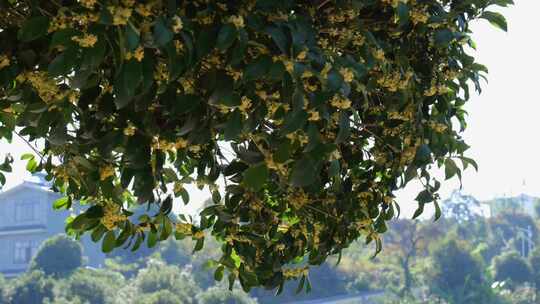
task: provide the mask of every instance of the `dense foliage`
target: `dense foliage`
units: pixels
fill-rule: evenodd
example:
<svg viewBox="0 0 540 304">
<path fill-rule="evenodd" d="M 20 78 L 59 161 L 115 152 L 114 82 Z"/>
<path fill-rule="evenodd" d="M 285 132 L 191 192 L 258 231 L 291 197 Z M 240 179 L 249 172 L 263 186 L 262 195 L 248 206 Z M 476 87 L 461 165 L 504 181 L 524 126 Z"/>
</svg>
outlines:
<svg viewBox="0 0 540 304">
<path fill-rule="evenodd" d="M 306 264 L 290 268 L 293 261 L 317 265 L 362 237 L 381 246 L 381 234 L 400 207 L 393 201 L 393 192 L 418 177 L 426 188 L 418 195 L 417 217 L 432 202 L 440 215 L 437 200 L 440 183 L 429 174 L 431 166 L 445 167 L 446 177 L 461 176 L 459 165 L 477 165 L 463 154 L 468 147 L 459 134 L 466 126 L 464 105 L 469 98 L 469 84 L 480 90 L 479 80 L 487 70 L 465 51 L 474 46 L 468 24 L 481 17 L 506 30 L 505 18 L 487 7 L 509 5 L 512 0 L 389 0 L 285 1 L 263 0 L 237 1 L 136 1 L 132 0 L 30 1 L 1 0 L 0 11 L 0 138 L 11 139 L 14 133 L 35 144 L 37 157 L 26 155 L 29 171 L 45 170 L 66 198 L 55 202 L 55 208 L 70 208 L 73 202 L 90 205 L 86 212 L 69 221 L 68 230 L 77 234 L 91 231 L 93 240 L 101 240 L 106 253 L 119 246 L 130 246 L 135 250 L 145 241 L 150 247 L 174 234 L 177 238 L 190 237 L 196 240 L 196 250 L 203 248 L 206 228 L 222 243 L 223 256 L 214 262 L 216 280 L 228 275 L 231 287 L 237 278 L 246 290 L 254 286 L 281 287 L 287 279 L 296 278 L 309 289 Z M 190 183 L 211 190 L 215 204 L 202 211 L 200 224 L 183 217 L 174 222 L 168 215 L 173 207 L 173 195 L 189 203 L 189 195 L 183 186 Z M 129 219 L 128 204 L 156 204 L 161 211 Z M 8 170 L 12 159 L 8 156 L 1 169 Z"/>
<path fill-rule="evenodd" d="M 233 291 L 227 291 L 227 284 L 215 282 L 211 273 L 207 271 L 209 259 L 220 255 L 219 242 L 209 241 L 202 250 L 191 255 L 191 248 L 196 241 L 187 239 L 180 241 L 168 240 L 153 248 L 146 251 L 147 255 L 136 257 L 118 250 L 106 262 L 106 267 L 99 269 L 79 268 L 64 276 L 47 275 L 41 272 L 29 271 L 17 278 L 4 280 L 0 277 L 1 303 L 118 304 L 154 303 L 195 304 L 222 303 L 256 303 L 269 304 L 338 297 L 349 297 L 349 302 L 355 302 L 354 297 L 360 295 L 370 295 L 370 303 L 385 303 L 506 304 L 528 304 L 537 303 L 539 287 L 537 280 L 540 276 L 539 263 L 540 250 L 535 250 L 520 257 L 516 255 L 513 239 L 521 240 L 523 236 L 519 231 L 523 222 L 513 215 L 520 214 L 520 219 L 528 218 L 536 225 L 540 225 L 539 220 L 519 211 L 519 199 L 508 199 L 516 205 L 508 212 L 499 214 L 499 218 L 478 216 L 471 210 L 464 213 L 453 214 L 449 213 L 438 222 L 402 220 L 390 222 L 389 232 L 383 236 L 387 250 L 371 259 L 372 249 L 359 242 L 355 242 L 343 252 L 340 263 L 336 264 L 336 258 L 331 258 L 328 262 L 311 270 L 309 274 L 313 289 L 311 293 L 296 294 L 298 285 L 293 282 L 286 282 L 282 295 L 275 296 L 274 292 L 259 288 L 252 289 L 249 294 L 242 291 L 238 282 L 234 284 Z M 499 247 L 497 229 L 491 229 L 502 218 L 506 218 L 513 231 L 506 245 Z M 502 272 L 501 260 L 519 260 L 521 271 L 517 271 L 518 267 L 506 267 L 507 273 Z M 454 201 L 444 201 L 442 207 L 451 206 L 462 201 L 463 196 L 453 195 Z M 462 207 L 475 209 L 476 203 L 472 200 L 467 200 L 471 203 Z M 460 234 L 463 229 L 470 230 L 468 234 Z M 533 242 L 538 243 L 539 239 L 535 237 Z"/>
<path fill-rule="evenodd" d="M 31 269 L 43 271 L 46 275 L 57 275 L 59 276 L 68 274 L 83 265 L 82 247 L 80 243 L 64 235 L 59 235 L 45 241 L 40 247 L 32 261 Z"/>
</svg>

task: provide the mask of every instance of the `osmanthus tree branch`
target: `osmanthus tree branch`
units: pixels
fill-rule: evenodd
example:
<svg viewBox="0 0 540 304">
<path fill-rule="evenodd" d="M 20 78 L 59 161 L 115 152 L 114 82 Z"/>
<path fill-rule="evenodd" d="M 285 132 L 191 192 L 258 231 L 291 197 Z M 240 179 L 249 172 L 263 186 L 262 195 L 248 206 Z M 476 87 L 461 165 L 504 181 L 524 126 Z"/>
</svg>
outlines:
<svg viewBox="0 0 540 304">
<path fill-rule="evenodd" d="M 173 235 L 178 239 L 189 237 L 196 242 L 195 250 L 203 249 L 206 230 L 223 241 L 219 269 L 227 272 L 232 287 L 237 279 L 246 291 L 255 286 L 281 290 L 287 280 L 308 281 L 307 274 L 288 271 L 291 264 L 309 255 L 305 266 L 317 265 L 358 238 L 374 241 L 377 253 L 382 247 L 380 234 L 386 231 L 386 222 L 393 219 L 394 191 L 435 163 L 444 163 L 450 177 L 462 173 L 447 157 L 463 157 L 468 147 L 449 122 L 460 114 L 466 101 L 457 94 L 485 73 L 485 69 L 463 50 L 461 41 L 472 38 L 466 25 L 480 15 L 505 29 L 504 17 L 486 10 L 491 1 L 503 6 L 512 0 L 470 0 L 465 4 L 451 8 L 439 0 L 399 2 L 397 8 L 392 1 L 335 1 L 224 1 L 52 1 L 11 1 L 7 12 L 0 10 L 2 26 L 6 26 L 0 46 L 0 91 L 22 97 L 16 100 L 0 96 L 0 109 L 12 109 L 14 113 L 0 113 L 0 137 L 16 133 L 39 157 L 54 155 L 60 159 L 44 167 L 57 188 L 75 200 L 92 197 L 87 210 L 68 221 L 67 232 L 77 235 L 90 232 L 106 253 L 124 245 L 136 251 L 144 241 L 151 247 Z M 188 182 L 213 190 L 215 204 L 203 210 L 199 223 L 168 217 L 173 199 L 160 200 L 169 185 L 174 184 L 174 195 L 189 203 Z M 132 222 L 123 207 L 127 196 L 138 202 L 161 203 L 162 211 L 143 215 L 144 222 Z M 437 194 L 433 186 L 419 196 L 419 206 L 434 200 Z M 219 179 L 227 172 L 225 195 L 216 191 Z M 426 184 L 439 185 L 429 174 L 422 174 Z M 44 152 L 31 144 L 46 141 Z M 403 114 L 400 110 L 409 108 L 423 111 Z M 221 142 L 234 148 L 227 153 Z M 278 227 L 291 222 L 286 232 Z M 368 105 L 364 96 L 373 96 Z"/>
</svg>

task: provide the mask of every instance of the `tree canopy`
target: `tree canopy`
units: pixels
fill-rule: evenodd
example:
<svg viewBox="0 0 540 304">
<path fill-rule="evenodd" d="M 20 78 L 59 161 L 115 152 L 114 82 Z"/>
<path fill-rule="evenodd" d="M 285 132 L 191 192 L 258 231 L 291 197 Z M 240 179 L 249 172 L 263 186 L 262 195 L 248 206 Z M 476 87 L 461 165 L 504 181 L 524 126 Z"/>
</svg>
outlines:
<svg viewBox="0 0 540 304">
<path fill-rule="evenodd" d="M 36 254 L 33 258 L 30 266 L 31 270 L 38 270 L 47 275 L 65 276 L 83 265 L 83 252 L 81 244 L 70 238 L 64 235 L 59 235 L 46 240 L 40 247 Z"/>
<path fill-rule="evenodd" d="M 85 212 L 68 220 L 67 230 L 78 235 L 89 231 L 95 241 L 101 241 L 105 253 L 123 245 L 136 250 L 145 241 L 150 247 L 172 235 L 196 239 L 195 251 L 203 248 L 206 229 L 222 243 L 222 257 L 214 262 L 218 281 L 226 274 L 232 285 L 237 278 L 246 290 L 254 286 L 280 288 L 286 280 L 296 278 L 309 289 L 308 266 L 322 263 L 329 255 L 336 254 L 360 237 L 381 247 L 380 234 L 386 231 L 386 222 L 400 212 L 393 193 L 413 179 L 421 180 L 425 189 L 416 197 L 419 204 L 415 217 L 421 214 L 427 204 L 433 204 L 439 217 L 438 194 L 440 183 L 429 173 L 432 166 L 444 167 L 446 178 L 461 176 L 461 169 L 477 163 L 464 155 L 468 147 L 460 135 L 466 127 L 465 103 L 469 100 L 470 85 L 480 92 L 480 80 L 488 70 L 466 52 L 474 47 L 469 22 L 483 18 L 506 31 L 505 17 L 487 8 L 512 4 L 512 0 L 392 0 L 284 1 L 262 0 L 238 1 L 136 1 L 132 0 L 28 1 L 0 0 L 0 138 L 10 139 L 16 135 L 37 146 L 35 155 L 24 155 L 29 171 L 46 171 L 55 188 L 67 196 L 55 203 L 54 208 L 70 208 L 74 202 L 88 206 Z M 198 222 L 181 215 L 177 221 L 168 216 L 180 197 L 188 205 L 187 183 L 210 190 L 215 204 L 204 209 Z M 153 204 L 160 210 L 131 219 L 130 204 Z M 9 171 L 12 159 L 8 154 L 0 170 Z"/>
</svg>

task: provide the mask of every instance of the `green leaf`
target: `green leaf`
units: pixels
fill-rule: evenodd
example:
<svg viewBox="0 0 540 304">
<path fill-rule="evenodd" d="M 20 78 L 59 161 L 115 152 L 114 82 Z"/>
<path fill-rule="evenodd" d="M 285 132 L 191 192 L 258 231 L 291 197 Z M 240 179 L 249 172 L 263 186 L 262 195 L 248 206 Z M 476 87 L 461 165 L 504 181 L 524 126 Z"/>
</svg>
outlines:
<svg viewBox="0 0 540 304">
<path fill-rule="evenodd" d="M 76 66 L 77 62 L 77 54 L 75 49 L 69 49 L 59 55 L 53 60 L 51 62 L 48 67 L 48 72 L 49 76 L 54 77 L 65 75 L 69 74 L 74 67 Z"/>
<path fill-rule="evenodd" d="M 417 201 L 422 205 L 428 203 L 432 202 L 434 199 L 432 193 L 431 194 L 428 190 L 424 190 L 420 192 L 415 199 Z"/>
<path fill-rule="evenodd" d="M 32 18 L 25 22 L 25 23 L 19 31 L 18 34 L 18 39 L 24 42 L 29 42 L 37 39 L 47 35 L 49 26 L 49 18 L 45 16 L 40 16 Z"/>
<path fill-rule="evenodd" d="M 216 43 L 216 47 L 221 50 L 225 50 L 232 46 L 236 39 L 238 34 L 237 30 L 235 26 L 227 23 L 228 24 L 223 25 L 218 35 Z"/>
<path fill-rule="evenodd" d="M 475 160 L 467 157 L 462 156 L 460 158 L 463 164 L 464 169 L 466 169 L 467 168 L 469 164 L 473 166 L 477 172 L 478 170 L 478 165 Z"/>
<path fill-rule="evenodd" d="M 224 271 L 224 266 L 219 266 L 216 270 L 214 274 L 214 279 L 217 281 L 221 281 L 223 279 Z"/>
<path fill-rule="evenodd" d="M 231 115 L 231 116 L 227 122 L 225 127 L 224 138 L 226 140 L 234 140 L 238 139 L 238 138 L 241 133 L 243 128 L 242 121 L 242 115 L 239 110 L 235 110 Z"/>
<path fill-rule="evenodd" d="M 249 81 L 259 79 L 265 77 L 273 63 L 272 59 L 268 56 L 261 56 L 247 66 L 244 73 L 244 80 Z"/>
<path fill-rule="evenodd" d="M 445 176 L 446 180 L 450 179 L 451 178 L 459 172 L 460 170 L 456 165 L 454 161 L 450 158 L 447 158 L 445 161 L 444 166 L 445 164 Z"/>
<path fill-rule="evenodd" d="M 140 43 L 140 34 L 131 24 L 127 26 L 125 31 L 126 35 L 126 40 L 127 48 L 129 51 L 133 51 L 139 47 Z"/>
<path fill-rule="evenodd" d="M 345 142 L 350 136 L 351 132 L 350 127 L 350 122 L 348 114 L 344 111 L 343 110 L 340 114 L 339 125 L 339 131 L 335 141 L 337 145 L 338 144 Z"/>
<path fill-rule="evenodd" d="M 491 24 L 500 29 L 506 32 L 508 29 L 507 22 L 505 18 L 502 14 L 495 12 L 488 11 L 484 11 L 480 17 L 481 18 L 488 20 Z"/>
<path fill-rule="evenodd" d="M 100 38 L 92 48 L 85 48 L 83 51 L 82 67 L 84 67 L 92 70 L 100 66 L 104 59 L 106 55 L 107 51 L 107 46 L 105 38 Z"/>
<path fill-rule="evenodd" d="M 155 22 L 153 34 L 154 40 L 157 46 L 162 47 L 166 45 L 168 43 L 174 38 L 174 34 L 173 33 L 166 25 L 164 20 L 160 17 Z"/>
<path fill-rule="evenodd" d="M 132 60 L 125 62 L 120 73 L 120 74 L 116 80 L 114 88 L 115 88 L 117 95 L 115 99 L 115 103 L 118 109 L 121 109 L 128 105 L 136 93 L 137 88 L 142 80 L 142 67 L 140 63 L 134 60 Z"/>
<path fill-rule="evenodd" d="M 243 184 L 247 187 L 253 189 L 251 190 L 257 191 L 261 189 L 267 181 L 269 174 L 268 169 L 264 163 L 256 165 L 249 168 L 244 172 L 243 180 Z"/>
<path fill-rule="evenodd" d="M 421 203 L 413 215 L 412 219 L 416 219 L 418 217 L 423 213 L 424 209 L 424 205 L 422 204 Z"/>
<path fill-rule="evenodd" d="M 293 186 L 301 187 L 306 186 L 313 184 L 316 180 L 318 175 L 317 168 L 318 166 L 316 161 L 312 157 L 308 156 L 304 156 L 304 157 L 297 161 L 294 165 L 292 171 L 291 178 L 291 182 Z"/>
<path fill-rule="evenodd" d="M 53 204 L 53 209 L 55 210 L 64 209 L 62 208 L 66 209 L 70 208 L 71 202 L 71 198 L 66 196 L 56 200 Z"/>
<path fill-rule="evenodd" d="M 27 161 L 26 170 L 32 173 L 34 173 L 36 170 L 38 166 L 38 165 L 37 161 L 33 158 L 32 158 Z"/>
<path fill-rule="evenodd" d="M 399 22 L 399 25 L 403 27 L 404 26 L 408 24 L 409 20 L 409 9 L 408 5 L 404 2 L 403 1 L 399 1 L 396 10 L 397 8 L 397 14 Z"/>
<path fill-rule="evenodd" d="M 489 4 L 501 6 L 503 7 L 507 7 L 509 5 L 514 5 L 514 1 L 512 0 L 493 0 L 489 1 L 492 2 Z"/>
<path fill-rule="evenodd" d="M 440 29 L 442 30 L 437 30 L 435 33 L 435 42 L 438 44 L 443 45 L 447 45 L 454 39 L 454 35 L 452 31 L 448 29 Z"/>
<path fill-rule="evenodd" d="M 148 248 L 152 248 L 156 245 L 158 240 L 158 236 L 156 231 L 150 230 L 149 234 L 148 232 L 147 244 Z"/>
<path fill-rule="evenodd" d="M 105 235 L 105 236 L 102 242 L 102 250 L 104 253 L 108 253 L 112 251 L 116 246 L 116 237 L 114 231 L 108 231 Z"/>
<path fill-rule="evenodd" d="M 277 27 L 269 27 L 264 31 L 271 36 L 274 42 L 278 47 L 283 54 L 288 55 L 289 53 L 290 48 L 290 44 L 286 34 L 284 32 L 281 28 Z"/>
<path fill-rule="evenodd" d="M 442 214 L 441 209 L 437 201 L 436 200 L 434 201 L 435 211 L 434 219 L 435 221 L 438 220 L 441 216 Z"/>
<path fill-rule="evenodd" d="M 339 160 L 334 160 L 332 161 L 331 161 L 329 169 L 329 177 L 335 177 L 339 175 L 340 171 L 340 165 Z"/>
</svg>

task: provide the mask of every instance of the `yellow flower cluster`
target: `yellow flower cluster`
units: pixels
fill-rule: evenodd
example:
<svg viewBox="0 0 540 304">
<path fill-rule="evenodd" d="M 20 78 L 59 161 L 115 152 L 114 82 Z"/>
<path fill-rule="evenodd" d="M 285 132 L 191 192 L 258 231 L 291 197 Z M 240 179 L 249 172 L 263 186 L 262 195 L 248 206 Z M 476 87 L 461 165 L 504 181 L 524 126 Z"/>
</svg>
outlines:
<svg viewBox="0 0 540 304">
<path fill-rule="evenodd" d="M 0 70 L 10 65 L 10 59 L 5 55 L 0 55 Z"/>
<path fill-rule="evenodd" d="M 416 153 L 417 147 L 407 147 L 401 154 L 400 163 L 401 165 L 405 165 L 409 164 L 414 160 Z"/>
<path fill-rule="evenodd" d="M 175 227 L 176 232 L 186 236 L 192 234 L 192 229 L 193 225 L 188 223 L 177 223 Z"/>
<path fill-rule="evenodd" d="M 283 269 L 283 276 L 288 279 L 292 279 L 297 278 L 304 275 L 308 275 L 309 271 L 309 269 L 307 266 L 302 268 L 297 268 Z"/>
<path fill-rule="evenodd" d="M 347 98 L 340 95 L 334 95 L 334 96 L 331 100 L 331 105 L 339 109 L 345 110 L 350 108 L 351 106 L 351 101 Z"/>
<path fill-rule="evenodd" d="M 438 84 L 433 80 L 429 89 L 424 92 L 424 96 L 428 96 L 441 95 L 448 93 L 449 89 L 448 87 L 442 84 Z"/>
<path fill-rule="evenodd" d="M 360 33 L 354 33 L 353 35 L 352 44 L 357 47 L 363 46 L 365 43 L 365 37 Z"/>
<path fill-rule="evenodd" d="M 101 167 L 100 170 L 100 180 L 103 181 L 107 179 L 112 176 L 115 176 L 115 170 L 113 166 L 107 165 L 109 166 Z"/>
<path fill-rule="evenodd" d="M 93 9 L 95 5 L 97 2 L 97 0 L 79 0 L 80 4 L 84 7 L 89 9 Z"/>
<path fill-rule="evenodd" d="M 275 162 L 271 156 L 267 157 L 266 157 L 265 161 L 266 165 L 269 169 L 277 171 L 280 175 L 285 176 L 289 175 L 288 174 L 288 170 L 286 164 L 282 163 L 279 163 Z"/>
<path fill-rule="evenodd" d="M 156 66 L 156 70 L 154 74 L 154 78 L 158 84 L 162 84 L 164 82 L 168 82 L 169 80 L 169 72 L 167 66 L 164 62 L 160 61 Z M 178 80 L 180 81 L 180 83 L 184 86 L 183 78 L 182 78 Z M 184 89 L 185 91 L 185 86 Z"/>
<path fill-rule="evenodd" d="M 436 132 L 441 133 L 447 130 L 448 128 L 449 127 L 445 124 L 432 121 L 429 121 L 428 123 L 429 127 L 435 131 Z"/>
<path fill-rule="evenodd" d="M 129 136 L 131 136 L 135 135 L 137 128 L 131 123 L 129 123 L 127 127 L 123 130 L 124 135 Z"/>
<path fill-rule="evenodd" d="M 143 17 L 149 17 L 152 13 L 152 3 L 147 3 L 149 4 L 138 4 L 135 9 L 136 12 Z"/>
<path fill-rule="evenodd" d="M 425 10 L 415 8 L 411 10 L 410 15 L 411 22 L 416 25 L 417 24 L 421 23 L 425 23 L 428 21 L 429 17 L 429 16 Z"/>
<path fill-rule="evenodd" d="M 309 110 L 308 113 L 309 114 L 308 121 L 319 121 L 320 119 L 320 115 L 318 111 L 314 110 Z"/>
<path fill-rule="evenodd" d="M 301 189 L 299 190 L 295 190 L 290 192 L 287 197 L 287 200 L 292 207 L 297 210 L 301 210 L 304 206 L 310 202 L 308 195 Z"/>
<path fill-rule="evenodd" d="M 342 23 L 351 20 L 355 19 L 359 14 L 359 12 L 355 10 L 351 9 L 346 10 L 330 11 L 328 12 L 330 13 L 328 16 L 328 21 L 332 23 Z"/>
<path fill-rule="evenodd" d="M 230 16 L 228 21 L 234 25 L 235 27 L 239 29 L 244 27 L 245 26 L 244 19 L 242 16 Z"/>
<path fill-rule="evenodd" d="M 173 19 L 173 24 L 172 26 L 173 32 L 178 33 L 183 29 L 183 24 L 182 19 L 178 16 L 174 16 Z"/>
<path fill-rule="evenodd" d="M 348 68 L 341 68 L 340 71 L 339 71 L 343 78 L 344 78 L 345 82 L 349 83 L 353 81 L 354 77 L 354 74 L 352 70 Z"/>
<path fill-rule="evenodd" d="M 414 117 L 414 113 L 408 109 L 407 111 L 403 112 L 389 111 L 388 114 L 388 119 L 397 120 L 407 121 L 411 121 Z"/>
<path fill-rule="evenodd" d="M 175 148 L 176 144 L 172 142 L 170 142 L 164 139 L 161 139 L 157 136 L 155 136 L 152 140 L 152 147 L 154 150 L 171 151 Z"/>
<path fill-rule="evenodd" d="M 373 57 L 378 60 L 381 61 L 385 60 L 385 54 L 383 50 L 381 49 L 377 49 L 372 52 Z"/>
<path fill-rule="evenodd" d="M 65 29 L 72 26 L 72 22 L 71 18 L 67 16 L 63 10 L 60 10 L 57 15 L 53 17 L 49 24 L 48 32 L 51 33 L 60 30 Z"/>
<path fill-rule="evenodd" d="M 132 9 L 130 8 L 123 7 L 109 6 L 108 9 L 111 14 L 113 17 L 113 24 L 116 25 L 126 25 L 132 14 Z"/>
<path fill-rule="evenodd" d="M 247 114 L 252 105 L 252 100 L 246 96 L 243 96 L 241 99 L 241 103 L 239 107 L 239 110 L 244 113 Z"/>
<path fill-rule="evenodd" d="M 299 133 L 300 132 L 294 132 L 286 135 L 287 138 L 294 142 L 297 142 L 301 145 L 299 146 L 303 146 L 309 142 L 309 139 L 307 135 Z"/>
<path fill-rule="evenodd" d="M 100 220 L 103 225 L 108 230 L 113 230 L 117 225 L 117 223 L 122 222 L 128 220 L 127 216 L 121 213 L 121 209 L 120 206 L 112 202 L 107 202 L 103 207 L 104 211 L 104 215 Z"/>
<path fill-rule="evenodd" d="M 231 67 L 232 66 L 228 66 L 225 68 L 226 74 L 230 76 L 236 81 L 237 81 L 243 76 L 243 72 L 241 70 L 237 70 Z"/>
<path fill-rule="evenodd" d="M 81 47 L 85 48 L 89 48 L 94 46 L 97 42 L 98 40 L 97 36 L 96 36 L 92 34 L 85 34 L 84 36 L 80 37 L 78 36 L 72 37 L 72 40 L 78 43 Z"/>
<path fill-rule="evenodd" d="M 194 84 L 192 79 L 184 78 L 186 77 L 182 77 L 178 79 L 183 88 L 185 93 L 190 94 L 196 93 L 195 92 Z M 168 74 L 167 77 L 168 79 Z"/>
<path fill-rule="evenodd" d="M 181 138 L 177 139 L 177 140 L 175 144 L 175 148 L 178 149 L 185 149 L 188 145 L 188 141 L 182 138 Z"/>
<path fill-rule="evenodd" d="M 396 92 L 397 90 L 401 90 L 406 89 L 413 75 L 412 71 L 409 71 L 404 75 L 396 71 L 392 73 L 386 73 L 382 75 L 383 76 L 376 80 L 378 84 L 386 89 L 391 92 Z"/>
<path fill-rule="evenodd" d="M 127 52 L 124 59 L 129 60 L 133 58 L 139 62 L 140 62 L 143 60 L 144 56 L 144 48 L 141 46 L 140 46 L 132 52 Z"/>
<path fill-rule="evenodd" d="M 17 76 L 17 81 L 20 82 L 28 81 L 37 92 L 40 98 L 46 103 L 50 103 L 54 101 L 61 100 L 67 96 L 68 92 L 61 93 L 55 81 L 47 76 L 47 72 L 38 71 L 33 72 L 28 72 Z"/>
</svg>

